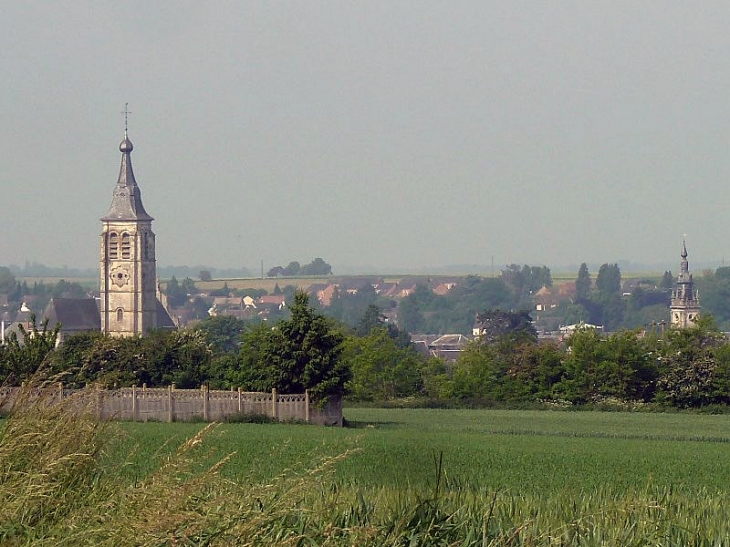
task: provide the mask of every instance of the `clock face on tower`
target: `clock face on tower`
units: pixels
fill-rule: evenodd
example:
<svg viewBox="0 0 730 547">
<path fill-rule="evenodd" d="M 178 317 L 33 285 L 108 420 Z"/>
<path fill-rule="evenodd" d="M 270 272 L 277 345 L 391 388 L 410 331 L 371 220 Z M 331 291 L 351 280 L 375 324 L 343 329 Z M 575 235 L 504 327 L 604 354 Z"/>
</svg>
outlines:
<svg viewBox="0 0 730 547">
<path fill-rule="evenodd" d="M 123 287 L 125 285 L 129 282 L 129 273 L 127 269 L 119 266 L 114 268 L 110 272 L 110 276 L 111 282 L 119 287 Z"/>
</svg>

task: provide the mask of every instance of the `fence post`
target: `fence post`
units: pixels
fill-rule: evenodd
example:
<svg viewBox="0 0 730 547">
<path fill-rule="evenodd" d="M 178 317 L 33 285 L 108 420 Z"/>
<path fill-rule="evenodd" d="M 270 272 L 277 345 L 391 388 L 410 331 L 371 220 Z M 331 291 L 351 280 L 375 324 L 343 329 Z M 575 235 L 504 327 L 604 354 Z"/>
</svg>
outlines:
<svg viewBox="0 0 730 547">
<path fill-rule="evenodd" d="M 272 416 L 273 418 L 278 420 L 278 402 L 277 391 L 274 387 L 274 389 L 272 389 Z"/>
<path fill-rule="evenodd" d="M 173 384 L 168 387 L 168 422 L 174 422 L 174 409 L 173 388 Z"/>
<path fill-rule="evenodd" d="M 238 388 L 238 412 L 239 414 L 242 413 L 242 391 L 240 385 Z"/>
<path fill-rule="evenodd" d="M 136 390 L 136 385 L 132 385 L 132 421 L 134 422 L 138 421 L 137 395 Z"/>
<path fill-rule="evenodd" d="M 59 403 L 62 402 L 63 398 L 63 385 L 60 381 L 58 384 L 58 393 Z"/>
<path fill-rule="evenodd" d="M 310 402 L 309 389 L 305 390 L 305 422 L 308 423 L 310 422 Z"/>
<path fill-rule="evenodd" d="M 201 388 L 203 392 L 203 417 L 204 421 L 208 421 L 209 408 L 208 407 L 208 390 L 207 385 L 202 385 Z"/>
</svg>

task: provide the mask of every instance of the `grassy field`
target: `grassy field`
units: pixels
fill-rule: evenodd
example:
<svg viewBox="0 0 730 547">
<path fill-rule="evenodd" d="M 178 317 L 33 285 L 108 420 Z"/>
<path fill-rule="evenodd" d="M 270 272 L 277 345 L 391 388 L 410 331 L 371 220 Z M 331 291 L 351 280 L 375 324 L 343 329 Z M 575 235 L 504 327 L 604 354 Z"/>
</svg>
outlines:
<svg viewBox="0 0 730 547">
<path fill-rule="evenodd" d="M 730 545 L 730 457 L 730 416 L 568 412 L 346 409 L 346 417 L 354 427 L 342 429 L 290 424 L 226 424 L 204 428 L 204 424 L 99 424 L 92 410 L 80 418 L 73 398 L 55 406 L 38 405 L 1 423 L 0 438 L 0 545 L 173 545 L 410 546 L 522 546 Z"/>
<path fill-rule="evenodd" d="M 370 489 L 385 487 L 427 488 L 436 478 L 435 460 L 442 454 L 445 479 L 468 490 L 496 488 L 516 493 L 555 493 L 565 490 L 591 490 L 609 486 L 618 492 L 631 492 L 651 486 L 727 492 L 730 484 L 730 416 L 677 414 L 470 410 L 390 409 L 346 409 L 345 416 L 354 428 L 336 429 L 286 424 L 224 424 L 215 435 L 214 458 L 236 453 L 222 472 L 227 476 L 241 480 L 265 481 L 288 469 L 311 466 L 312 455 L 333 456 L 354 448 L 359 450 L 336 464 L 335 479 L 338 483 Z M 139 460 L 127 469 L 141 476 L 154 463 L 154 452 L 167 440 L 172 447 L 201 428 L 199 424 L 123 424 L 129 435 L 128 442 L 139 446 Z"/>
</svg>

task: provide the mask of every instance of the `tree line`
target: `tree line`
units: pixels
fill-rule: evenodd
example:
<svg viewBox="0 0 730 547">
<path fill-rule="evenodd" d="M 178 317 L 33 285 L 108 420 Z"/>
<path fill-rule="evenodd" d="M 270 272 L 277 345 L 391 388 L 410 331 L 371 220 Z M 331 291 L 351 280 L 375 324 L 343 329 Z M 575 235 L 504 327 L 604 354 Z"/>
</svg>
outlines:
<svg viewBox="0 0 730 547">
<path fill-rule="evenodd" d="M 409 401 L 413 404 L 463 405 L 467 404 L 492 405 L 556 404 L 565 405 L 636 404 L 688 408 L 730 404 L 730 343 L 709 314 L 700 318 L 693 329 L 656 328 L 647 332 L 622 330 L 606 336 L 594 329 L 578 329 L 564 341 L 539 341 L 526 312 L 483 311 L 484 336 L 469 343 L 454 363 L 418 352 L 403 332 L 386 322 L 377 306 L 369 306 L 354 328 L 322 315 L 310 303 L 306 293 L 296 293 L 289 316 L 275 323 L 250 324 L 228 316 L 209 318 L 193 328 L 171 331 L 156 330 L 143 337 L 115 338 L 96 333 L 81 333 L 67 337 L 63 344 L 56 348 L 57 327 L 50 330 L 46 324 L 34 325 L 0 347 L 0 375 L 6 384 L 16 384 L 39 377 L 77 387 L 95 383 L 119 387 L 133 385 L 195 387 L 205 384 L 214 389 L 242 388 L 247 390 L 298 393 L 308 389 L 315 400 L 344 395 L 353 401 Z"/>
</svg>

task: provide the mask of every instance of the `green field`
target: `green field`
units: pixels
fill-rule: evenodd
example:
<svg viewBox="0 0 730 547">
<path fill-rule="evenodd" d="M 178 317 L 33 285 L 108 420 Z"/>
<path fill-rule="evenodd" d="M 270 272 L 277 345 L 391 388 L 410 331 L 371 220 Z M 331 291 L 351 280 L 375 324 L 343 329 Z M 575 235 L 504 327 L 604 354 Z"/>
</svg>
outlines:
<svg viewBox="0 0 730 547">
<path fill-rule="evenodd" d="M 608 486 L 618 492 L 629 492 L 651 487 L 678 487 L 692 491 L 728 491 L 730 483 L 730 416 L 719 415 L 478 410 L 381 409 L 346 409 L 345 417 L 354 427 L 338 429 L 286 424 L 222 424 L 212 443 L 215 457 L 236 453 L 223 471 L 226 476 L 255 481 L 267 480 L 288 469 L 305 468 L 313 462 L 312 455 L 333 456 L 354 448 L 359 450 L 337 463 L 334 478 L 339 483 L 371 489 L 382 487 L 426 488 L 434 482 L 436 471 L 435 461 L 442 453 L 446 482 L 471 490 L 498 489 L 527 494 L 600 489 Z M 139 457 L 129 471 L 142 476 L 152 464 L 157 448 L 167 440 L 171 448 L 202 427 L 198 424 L 123 424 L 130 437 L 125 442 L 138 445 Z"/>
<path fill-rule="evenodd" d="M 93 411 L 80 417 L 71 397 L 59 405 L 35 405 L 3 422 L 0 438 L 0 545 L 68 545 L 251 545 L 412 547 L 451 546 L 709 546 L 730 545 L 730 416 L 720 415 L 477 410 L 345 409 L 350 428 L 331 428 L 291 424 L 97 423 Z"/>
</svg>

